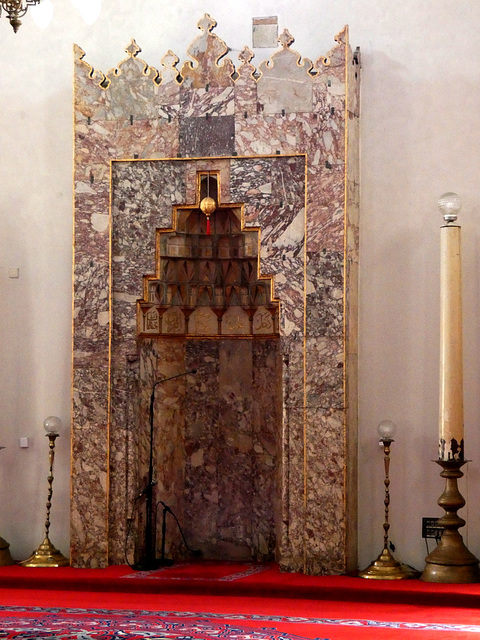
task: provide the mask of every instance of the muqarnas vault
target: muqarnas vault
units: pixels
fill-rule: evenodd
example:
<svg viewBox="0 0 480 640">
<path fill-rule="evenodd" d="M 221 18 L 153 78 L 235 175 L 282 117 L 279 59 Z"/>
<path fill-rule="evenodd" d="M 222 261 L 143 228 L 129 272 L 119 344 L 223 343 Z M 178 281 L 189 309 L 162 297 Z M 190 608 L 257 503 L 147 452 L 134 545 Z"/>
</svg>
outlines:
<svg viewBox="0 0 480 640">
<path fill-rule="evenodd" d="M 198 371 L 156 387 L 153 452 L 157 498 L 174 510 L 191 548 L 201 549 L 204 558 L 277 560 L 283 569 L 316 573 L 341 573 L 356 566 L 356 477 L 359 55 L 350 50 L 347 27 L 336 38 L 336 47 L 313 63 L 292 49 L 293 39 L 286 29 L 279 38 L 279 50 L 255 69 L 251 50 L 243 49 L 236 67 L 227 56 L 227 45 L 214 33 L 215 21 L 205 14 L 181 70 L 177 56 L 168 50 L 158 70 L 139 58 L 140 49 L 133 39 L 126 49 L 127 57 L 105 75 L 84 61 L 84 51 L 75 46 L 75 221 L 71 557 L 73 565 L 95 567 L 132 559 L 141 552 L 143 519 L 140 495 L 146 480 L 149 452 L 149 398 L 154 381 L 194 369 Z M 177 559 L 189 557 L 175 524 L 167 523 L 166 552 Z M 200 205 L 207 196 L 215 201 L 214 210 L 206 216 Z"/>
</svg>

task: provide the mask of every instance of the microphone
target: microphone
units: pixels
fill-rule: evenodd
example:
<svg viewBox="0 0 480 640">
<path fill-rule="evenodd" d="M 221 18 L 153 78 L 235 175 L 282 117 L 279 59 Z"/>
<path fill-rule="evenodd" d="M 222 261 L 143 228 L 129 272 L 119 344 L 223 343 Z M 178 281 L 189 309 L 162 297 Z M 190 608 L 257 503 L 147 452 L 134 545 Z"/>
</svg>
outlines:
<svg viewBox="0 0 480 640">
<path fill-rule="evenodd" d="M 154 519 L 155 511 L 153 503 L 153 489 L 156 483 L 153 478 L 153 458 L 154 406 L 155 392 L 156 386 L 167 381 L 190 374 L 195 374 L 197 370 L 191 369 L 172 376 L 155 381 L 151 391 L 149 416 L 150 420 L 150 445 L 148 475 L 148 481 L 144 490 L 136 497 L 137 501 L 145 494 L 145 561 L 136 564 L 135 568 L 144 570 L 158 568 L 158 564 L 155 555 L 155 523 Z M 164 550 L 162 547 L 162 561 L 164 554 Z"/>
<path fill-rule="evenodd" d="M 135 500 L 137 500 L 144 496 L 147 492 L 149 487 L 148 488 L 148 485 L 136 496 Z M 157 483 L 157 481 L 152 481 L 151 487 L 152 485 L 152 487 L 156 485 Z"/>
<path fill-rule="evenodd" d="M 178 374 L 171 376 L 170 377 L 161 379 L 154 382 L 153 388 L 155 388 L 157 385 L 176 378 L 191 374 L 193 375 L 197 373 L 197 369 L 191 369 L 193 370 L 188 370 Z"/>
</svg>

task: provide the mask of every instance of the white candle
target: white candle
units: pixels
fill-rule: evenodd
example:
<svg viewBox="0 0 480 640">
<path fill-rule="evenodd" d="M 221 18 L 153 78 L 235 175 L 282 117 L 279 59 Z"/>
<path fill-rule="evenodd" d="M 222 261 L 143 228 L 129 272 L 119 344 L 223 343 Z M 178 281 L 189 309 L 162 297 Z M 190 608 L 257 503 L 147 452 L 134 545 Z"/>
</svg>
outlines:
<svg viewBox="0 0 480 640">
<path fill-rule="evenodd" d="M 455 224 L 456 214 L 460 208 L 460 202 L 457 194 L 447 193 L 439 198 L 439 205 L 447 224 L 441 228 L 441 264 L 440 307 L 440 399 L 439 422 L 439 458 L 443 460 L 455 459 L 464 460 L 463 392 L 463 342 L 462 319 L 461 262 L 461 227 Z"/>
</svg>

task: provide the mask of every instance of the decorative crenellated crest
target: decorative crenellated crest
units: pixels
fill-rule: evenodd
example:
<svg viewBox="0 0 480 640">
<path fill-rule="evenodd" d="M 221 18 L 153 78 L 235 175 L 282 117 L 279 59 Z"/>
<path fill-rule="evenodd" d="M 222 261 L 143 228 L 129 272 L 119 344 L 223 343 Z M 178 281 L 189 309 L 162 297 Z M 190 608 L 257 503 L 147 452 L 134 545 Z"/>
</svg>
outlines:
<svg viewBox="0 0 480 640">
<path fill-rule="evenodd" d="M 290 48 L 294 41 L 293 37 L 286 28 L 278 39 L 282 47 L 278 52 L 274 53 L 270 59 L 261 63 L 259 69 L 261 76 L 258 83 L 258 100 L 264 113 L 285 113 L 293 111 L 310 111 L 312 107 L 312 88 L 313 78 L 311 72 L 313 66 L 311 61 L 306 58 L 302 59 L 299 53 Z"/>
<path fill-rule="evenodd" d="M 170 50 L 168 50 L 161 60 L 162 68 L 159 75 L 159 79 L 161 83 L 164 87 L 172 83 L 175 85 L 179 85 L 181 82 L 181 78 L 179 70 L 176 67 L 180 59 Z"/>
<path fill-rule="evenodd" d="M 229 50 L 225 42 L 212 32 L 213 28 L 217 25 L 216 21 L 206 13 L 196 26 L 204 32 L 194 40 L 188 50 L 188 55 L 194 60 L 185 62 L 182 69 L 182 74 L 185 85 L 195 88 L 202 88 L 208 85 L 212 87 L 224 87 L 233 85 L 234 65 L 228 57 L 220 62 Z"/>
<path fill-rule="evenodd" d="M 256 72 L 256 68 L 251 64 L 251 61 L 254 57 L 254 53 L 248 48 L 250 47 L 245 46 L 238 56 L 238 60 L 240 60 L 241 64 L 236 73 L 237 77 L 244 76 L 249 76 L 253 77 Z"/>
<path fill-rule="evenodd" d="M 156 81 L 158 76 L 158 72 L 155 68 L 150 66 L 143 60 L 137 57 L 141 50 L 141 48 L 137 45 L 136 40 L 132 38 L 129 44 L 126 46 L 125 51 L 128 55 L 128 57 L 119 63 L 118 67 L 110 69 L 106 75 L 107 81 L 111 83 L 113 79 L 122 76 L 126 79 L 130 79 L 138 77 L 138 75 L 142 75 L 148 78 L 152 81 Z"/>
<path fill-rule="evenodd" d="M 319 70 L 325 67 L 328 67 L 330 72 L 334 75 L 337 68 L 342 74 L 345 63 L 345 49 L 348 44 L 348 26 L 346 25 L 334 38 L 337 43 L 337 45 L 330 50 L 325 56 L 321 56 L 315 63 L 316 70 Z"/>
<path fill-rule="evenodd" d="M 282 48 L 278 52 L 274 53 L 270 59 L 261 63 L 259 69 L 264 75 L 267 69 L 273 69 L 276 65 L 278 70 L 280 66 L 282 70 L 286 67 L 292 66 L 292 62 L 303 72 L 302 79 L 312 70 L 313 66 L 311 61 L 307 58 L 302 59 L 301 54 L 291 48 L 291 45 L 295 42 L 294 38 L 286 28 L 277 39 Z"/>
<path fill-rule="evenodd" d="M 75 44 L 74 45 L 74 58 L 76 63 L 81 71 L 83 76 L 88 78 L 94 81 L 94 83 L 105 88 L 106 84 L 105 79 L 105 75 L 100 71 L 96 70 L 88 63 L 84 59 L 85 55 L 86 55 L 82 48 Z"/>
<path fill-rule="evenodd" d="M 135 78 L 142 77 L 154 87 L 169 85 L 173 88 L 182 85 L 186 88 L 206 89 L 231 87 L 240 78 L 252 78 L 266 88 L 262 93 L 262 106 L 268 113 L 270 100 L 267 94 L 271 92 L 273 84 L 278 81 L 289 83 L 289 89 L 293 90 L 296 82 L 308 82 L 328 67 L 329 74 L 336 75 L 336 69 L 342 74 L 345 61 L 345 49 L 348 44 L 348 30 L 347 26 L 335 36 L 336 45 L 324 56 L 320 56 L 314 64 L 291 47 L 295 40 L 288 30 L 284 30 L 277 39 L 281 48 L 268 59 L 260 64 L 258 70 L 251 64 L 254 54 L 246 45 L 237 58 L 241 63 L 237 70 L 229 57 L 225 57 L 230 49 L 213 31 L 217 24 L 216 20 L 207 13 L 196 24 L 202 32 L 191 44 L 187 52 L 191 60 L 184 62 L 181 71 L 176 68 L 180 58 L 169 49 L 161 61 L 162 67 L 160 71 L 137 56 L 142 50 L 133 38 L 125 49 L 127 57 L 105 75 L 100 71 L 95 69 L 82 60 L 85 54 L 80 47 L 75 46 L 75 56 L 85 67 L 86 75 L 103 89 L 111 89 L 116 86 L 124 86 Z M 293 92 L 294 99 L 299 97 Z"/>
<path fill-rule="evenodd" d="M 118 67 L 110 69 L 105 77 L 109 87 L 106 96 L 107 105 L 110 109 L 110 114 L 115 117 L 120 117 L 127 114 L 131 120 L 140 117 L 144 117 L 152 114 L 153 104 L 153 99 L 157 86 L 158 71 L 137 56 L 142 51 L 133 38 L 124 50 L 129 56 L 119 63 Z"/>
</svg>

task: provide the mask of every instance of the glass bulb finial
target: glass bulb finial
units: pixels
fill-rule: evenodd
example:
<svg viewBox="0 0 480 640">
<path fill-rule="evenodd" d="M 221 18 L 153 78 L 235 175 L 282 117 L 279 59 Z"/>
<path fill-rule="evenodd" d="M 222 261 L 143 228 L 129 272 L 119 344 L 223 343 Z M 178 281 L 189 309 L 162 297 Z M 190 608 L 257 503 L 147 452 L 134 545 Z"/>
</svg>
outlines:
<svg viewBox="0 0 480 640">
<path fill-rule="evenodd" d="M 394 422 L 390 420 L 383 420 L 378 424 L 377 430 L 381 440 L 387 440 L 392 441 L 394 435 L 396 431 L 396 426 Z"/>
<path fill-rule="evenodd" d="M 43 425 L 45 430 L 49 435 L 58 434 L 61 428 L 62 424 L 61 420 L 55 416 L 48 416 L 44 421 Z"/>
<path fill-rule="evenodd" d="M 462 203 L 459 196 L 455 193 L 451 192 L 443 193 L 438 200 L 438 206 L 443 216 L 446 223 L 451 223 L 456 221 L 458 212 L 460 211 Z"/>
</svg>

